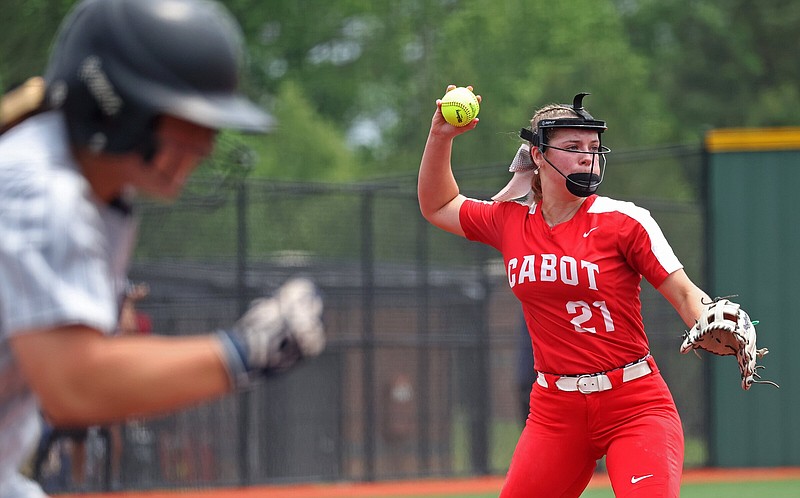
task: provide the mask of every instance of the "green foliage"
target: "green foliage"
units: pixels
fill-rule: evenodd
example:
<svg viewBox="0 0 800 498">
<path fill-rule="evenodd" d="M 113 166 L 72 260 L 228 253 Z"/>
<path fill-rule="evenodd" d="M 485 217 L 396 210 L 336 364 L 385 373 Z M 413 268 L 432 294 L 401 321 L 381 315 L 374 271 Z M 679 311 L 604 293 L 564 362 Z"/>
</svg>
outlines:
<svg viewBox="0 0 800 498">
<path fill-rule="evenodd" d="M 29 77 L 41 73 L 47 58 L 47 54 L 57 28 L 73 1 L 69 0 L 4 0 L 0 17 L 0 77 L 0 89 L 20 83 Z"/>
<path fill-rule="evenodd" d="M 609 123 L 609 130 L 603 138 L 615 148 L 658 142 L 670 128 L 660 98 L 647 88 L 648 62 L 635 54 L 628 44 L 611 3 L 607 1 L 589 0 L 566 2 L 523 2 L 508 0 L 489 11 L 482 2 L 463 2 L 463 7 L 448 17 L 442 27 L 446 39 L 466 40 L 457 44 L 438 44 L 434 66 L 441 69 L 440 89 L 449 82 L 472 83 L 482 96 L 481 122 L 473 137 L 460 139 L 454 154 L 454 164 L 474 164 L 511 159 L 518 146 L 517 131 L 528 123 L 536 109 L 552 102 L 569 102 L 578 91 L 592 92 L 586 103 L 593 114 Z M 460 68 L 466 68 L 467 74 L 460 74 Z M 575 15 L 577 11 L 592 15 Z"/>
<path fill-rule="evenodd" d="M 201 174 L 278 179 L 344 182 L 415 174 L 435 102 L 449 83 L 473 85 L 484 98 L 479 128 L 457 140 L 453 158 L 456 169 L 506 163 L 518 146 L 517 131 L 526 124 L 536 108 L 553 101 L 567 102 L 580 90 L 594 94 L 585 102 L 592 113 L 610 124 L 604 140 L 617 151 L 674 143 L 697 144 L 708 127 L 795 125 L 800 108 L 799 73 L 795 52 L 799 40 L 800 4 L 789 0 L 724 0 L 716 2 L 637 0 L 497 0 L 489 9 L 483 0 L 372 2 L 362 0 L 224 0 L 241 24 L 248 48 L 242 89 L 277 116 L 281 125 L 274 134 L 264 137 L 223 135 L 223 148 L 231 144 L 234 151 L 223 150 Z M 0 84 L 8 85 L 43 71 L 49 46 L 59 22 L 75 0 L 7 0 L 0 26 Z M 685 198 L 691 188 L 677 165 L 668 197 Z M 651 181 L 614 179 L 625 192 L 640 184 L 661 184 L 658 178 Z M 236 158 L 253 159 L 244 170 Z M 233 156 L 234 166 L 221 164 Z"/>
<path fill-rule="evenodd" d="M 288 95 L 307 100 L 315 113 L 330 120 L 326 125 L 340 130 L 338 137 L 355 156 L 347 157 L 342 150 L 328 150 L 326 156 L 351 162 L 347 172 L 333 177 L 346 180 L 416 171 L 434 101 L 449 83 L 471 84 L 483 95 L 482 124 L 469 140 L 459 140 L 453 163 L 471 165 L 496 161 L 517 149 L 516 131 L 527 123 L 534 109 L 553 100 L 567 101 L 581 89 L 595 93 L 592 110 L 613 124 L 609 135 L 617 146 L 659 142 L 671 128 L 658 97 L 647 89 L 649 62 L 633 53 L 610 0 L 586 0 L 556 3 L 504 0 L 487 9 L 482 1 L 377 3 L 308 1 L 271 3 L 269 9 L 259 9 L 251 2 L 227 2 L 243 22 L 250 46 L 249 85 L 275 96 L 276 105 L 283 105 L 282 86 L 288 81 L 298 89 Z M 291 134 L 303 135 L 305 121 L 298 118 L 286 124 Z M 547 11 L 546 22 L 534 13 Z M 574 16 L 576 11 L 592 12 L 585 16 Z M 256 173 L 271 172 L 269 164 Z M 311 21 L 304 13 L 315 13 Z"/>
<path fill-rule="evenodd" d="M 799 41 L 800 4 L 789 0 L 767 0 L 755 3 L 744 0 L 727 0 L 712 2 L 699 2 L 692 0 L 678 0 L 667 2 L 656 0 L 617 0 L 624 27 L 638 53 L 653 62 L 653 68 L 649 78 L 650 84 L 666 101 L 670 113 L 679 125 L 674 131 L 674 140 L 694 140 L 709 127 L 758 127 L 797 124 L 800 100 L 796 87 L 800 72 L 795 51 Z"/>
<path fill-rule="evenodd" d="M 278 128 L 272 135 L 249 137 L 244 141 L 254 150 L 257 158 L 252 176 L 281 180 L 330 181 L 352 180 L 356 163 L 353 152 L 346 147 L 342 132 L 335 121 L 321 114 L 308 99 L 300 85 L 292 81 L 287 81 L 279 88 L 273 111 L 278 121 Z"/>
</svg>

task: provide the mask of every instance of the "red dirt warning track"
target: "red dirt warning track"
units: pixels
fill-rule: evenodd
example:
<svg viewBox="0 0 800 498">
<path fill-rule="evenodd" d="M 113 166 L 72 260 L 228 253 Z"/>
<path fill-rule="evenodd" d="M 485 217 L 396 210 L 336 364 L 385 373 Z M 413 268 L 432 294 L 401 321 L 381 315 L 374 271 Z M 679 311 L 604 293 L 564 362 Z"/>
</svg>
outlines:
<svg viewBox="0 0 800 498">
<path fill-rule="evenodd" d="M 474 478 L 417 480 L 413 481 L 389 481 L 374 483 L 303 484 L 278 486 L 265 486 L 242 488 L 224 488 L 150 491 L 89 494 L 58 495 L 61 498 L 182 498 L 186 497 L 245 498 L 349 498 L 409 496 L 451 495 L 461 493 L 467 494 L 499 492 L 503 482 L 503 477 L 491 476 Z M 800 479 L 800 466 L 762 469 L 755 468 L 741 469 L 694 469 L 685 471 L 681 482 L 688 483 L 752 481 L 767 480 Z M 597 473 L 589 484 L 589 488 L 601 488 L 611 486 L 605 474 Z"/>
</svg>

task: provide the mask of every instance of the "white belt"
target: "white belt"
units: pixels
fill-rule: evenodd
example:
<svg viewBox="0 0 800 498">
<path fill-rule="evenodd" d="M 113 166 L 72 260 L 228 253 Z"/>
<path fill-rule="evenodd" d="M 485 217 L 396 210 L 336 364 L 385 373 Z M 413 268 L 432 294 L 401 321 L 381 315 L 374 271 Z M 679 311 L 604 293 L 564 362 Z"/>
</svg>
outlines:
<svg viewBox="0 0 800 498">
<path fill-rule="evenodd" d="M 608 390 L 613 387 L 610 378 L 603 373 L 574 376 L 561 376 L 555 381 L 555 385 L 559 390 L 571 392 L 577 391 L 586 394 Z M 622 367 L 623 373 L 622 382 L 628 382 L 645 376 L 653 372 L 646 357 L 633 364 Z M 536 381 L 539 385 L 546 388 L 549 387 L 548 383 L 544 375 L 538 373 Z"/>
</svg>

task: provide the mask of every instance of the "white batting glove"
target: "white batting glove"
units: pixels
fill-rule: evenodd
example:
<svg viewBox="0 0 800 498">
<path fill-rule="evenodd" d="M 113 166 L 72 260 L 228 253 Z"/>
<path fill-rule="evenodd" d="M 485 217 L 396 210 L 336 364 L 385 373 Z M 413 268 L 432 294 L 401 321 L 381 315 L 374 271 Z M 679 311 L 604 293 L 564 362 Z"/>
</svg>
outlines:
<svg viewBox="0 0 800 498">
<path fill-rule="evenodd" d="M 224 346 L 226 365 L 233 384 L 236 388 L 249 387 L 258 377 L 286 371 L 302 359 L 319 355 L 325 347 L 325 338 L 322 320 L 323 302 L 313 282 L 304 278 L 293 278 L 282 285 L 272 297 L 257 299 L 230 330 L 222 330 L 218 334 Z"/>
</svg>

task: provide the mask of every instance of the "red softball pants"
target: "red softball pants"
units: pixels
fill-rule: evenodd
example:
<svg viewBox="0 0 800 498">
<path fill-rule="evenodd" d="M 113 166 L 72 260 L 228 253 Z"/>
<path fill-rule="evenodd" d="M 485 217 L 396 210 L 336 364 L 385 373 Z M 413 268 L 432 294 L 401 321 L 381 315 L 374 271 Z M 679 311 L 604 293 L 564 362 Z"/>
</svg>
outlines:
<svg viewBox="0 0 800 498">
<path fill-rule="evenodd" d="M 596 461 L 606 454 L 606 467 L 616 498 L 679 498 L 683 462 L 684 444 L 682 427 L 672 396 L 659 372 L 655 371 L 647 376 L 614 386 L 611 390 L 587 394 L 560 391 L 534 384 L 531 394 L 531 411 L 516 448 L 499 498 L 577 498 L 587 486 L 596 467 Z"/>
</svg>

